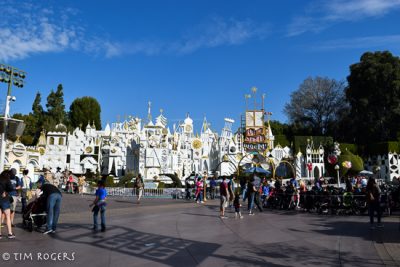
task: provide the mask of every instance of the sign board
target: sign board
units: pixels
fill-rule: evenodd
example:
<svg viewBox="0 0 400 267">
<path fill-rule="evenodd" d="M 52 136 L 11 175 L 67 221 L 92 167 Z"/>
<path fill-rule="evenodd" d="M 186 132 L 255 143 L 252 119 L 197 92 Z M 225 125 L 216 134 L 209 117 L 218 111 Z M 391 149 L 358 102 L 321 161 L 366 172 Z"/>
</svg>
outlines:
<svg viewBox="0 0 400 267">
<path fill-rule="evenodd" d="M 264 124 L 264 110 L 254 110 L 252 111 L 246 111 L 246 126 L 244 136 L 244 141 L 243 146 L 247 152 L 254 151 L 265 151 L 268 147 L 268 143 L 266 139 L 266 128 Z"/>
</svg>

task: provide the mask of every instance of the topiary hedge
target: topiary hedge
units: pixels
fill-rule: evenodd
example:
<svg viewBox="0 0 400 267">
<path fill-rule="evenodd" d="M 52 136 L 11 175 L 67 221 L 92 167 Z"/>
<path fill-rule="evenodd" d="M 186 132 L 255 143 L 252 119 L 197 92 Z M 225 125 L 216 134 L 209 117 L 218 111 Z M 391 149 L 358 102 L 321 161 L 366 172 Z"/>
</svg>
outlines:
<svg viewBox="0 0 400 267">
<path fill-rule="evenodd" d="M 361 157 L 357 155 L 355 155 L 348 150 L 344 150 L 346 151 L 342 151 L 341 155 L 339 157 L 338 161 L 340 168 L 340 175 L 342 176 L 351 175 L 355 175 L 364 170 L 364 165 L 363 161 Z M 351 162 L 352 166 L 350 169 L 344 168 L 343 166 L 343 162 L 344 162 L 347 161 Z"/>
</svg>

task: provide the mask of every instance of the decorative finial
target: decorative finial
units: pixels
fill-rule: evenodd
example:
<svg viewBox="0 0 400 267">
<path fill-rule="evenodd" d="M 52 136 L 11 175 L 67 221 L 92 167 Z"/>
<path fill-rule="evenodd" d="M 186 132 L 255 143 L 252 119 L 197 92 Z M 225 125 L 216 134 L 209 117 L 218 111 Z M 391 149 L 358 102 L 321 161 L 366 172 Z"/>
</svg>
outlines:
<svg viewBox="0 0 400 267">
<path fill-rule="evenodd" d="M 252 87 L 251 90 L 253 93 L 253 94 L 257 93 L 257 89 L 258 90 L 256 87 Z"/>
<path fill-rule="evenodd" d="M 149 100 L 148 105 L 148 122 L 150 123 L 152 121 L 151 110 L 151 103 Z"/>
<path fill-rule="evenodd" d="M 161 107 L 160 112 L 162 115 L 164 111 Z"/>
</svg>

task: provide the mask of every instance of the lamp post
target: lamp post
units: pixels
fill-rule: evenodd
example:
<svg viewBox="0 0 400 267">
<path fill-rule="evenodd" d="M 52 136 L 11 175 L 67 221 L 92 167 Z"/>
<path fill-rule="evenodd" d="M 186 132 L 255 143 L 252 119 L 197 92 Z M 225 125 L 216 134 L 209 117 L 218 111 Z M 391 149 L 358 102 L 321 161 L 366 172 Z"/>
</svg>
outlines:
<svg viewBox="0 0 400 267">
<path fill-rule="evenodd" d="M 5 154 L 6 146 L 7 131 L 9 115 L 10 105 L 10 101 L 15 101 L 15 97 L 12 97 L 11 94 L 12 85 L 22 88 L 24 84 L 24 80 L 26 76 L 25 72 L 13 67 L 8 65 L 0 64 L 0 82 L 8 83 L 8 88 L 4 113 L 3 130 L 1 134 L 1 140 L 0 163 L 0 172 L 4 171 Z"/>
<path fill-rule="evenodd" d="M 339 172 L 340 168 L 338 164 L 337 166 L 336 164 L 335 169 L 337 172 L 338 187 L 340 188 L 341 184 L 340 183 L 340 179 Z"/>
<path fill-rule="evenodd" d="M 379 165 L 376 169 L 377 174 L 378 184 L 381 184 L 381 176 L 380 173 L 381 175 L 380 171 L 381 169 Z"/>
</svg>

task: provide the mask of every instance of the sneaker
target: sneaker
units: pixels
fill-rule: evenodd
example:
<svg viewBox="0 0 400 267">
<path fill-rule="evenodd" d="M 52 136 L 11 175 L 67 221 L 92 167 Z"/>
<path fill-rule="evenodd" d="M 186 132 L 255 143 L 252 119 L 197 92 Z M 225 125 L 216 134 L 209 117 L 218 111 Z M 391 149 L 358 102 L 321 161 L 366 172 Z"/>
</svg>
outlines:
<svg viewBox="0 0 400 267">
<path fill-rule="evenodd" d="M 205 202 L 203 201 L 199 202 L 203 204 Z"/>
<path fill-rule="evenodd" d="M 254 213 L 249 213 L 249 216 L 254 216 Z"/>
<path fill-rule="evenodd" d="M 221 219 L 227 219 L 229 217 L 225 216 L 220 216 Z"/>
<path fill-rule="evenodd" d="M 13 234 L 8 234 L 8 239 L 15 239 L 15 235 Z"/>
<path fill-rule="evenodd" d="M 48 230 L 43 233 L 45 235 L 47 235 L 53 233 L 53 230 Z"/>
<path fill-rule="evenodd" d="M 101 232 L 105 232 L 106 230 L 106 228 L 101 228 Z"/>
<path fill-rule="evenodd" d="M 377 226 L 377 228 L 384 228 L 384 225 L 381 223 L 380 222 Z"/>
<path fill-rule="evenodd" d="M 241 219 L 243 219 L 243 216 L 238 217 Z"/>
</svg>

